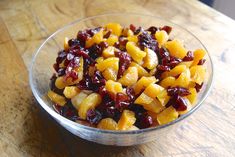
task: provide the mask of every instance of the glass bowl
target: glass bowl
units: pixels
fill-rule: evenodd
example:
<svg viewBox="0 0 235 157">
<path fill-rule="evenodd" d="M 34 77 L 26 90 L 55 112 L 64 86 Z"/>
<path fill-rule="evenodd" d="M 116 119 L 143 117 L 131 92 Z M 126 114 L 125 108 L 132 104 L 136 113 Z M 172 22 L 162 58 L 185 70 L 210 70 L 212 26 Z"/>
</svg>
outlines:
<svg viewBox="0 0 235 157">
<path fill-rule="evenodd" d="M 176 37 L 181 40 L 183 40 L 186 47 L 191 50 L 194 50 L 198 48 L 206 49 L 197 37 L 185 29 L 178 25 L 158 17 L 146 15 L 134 14 L 119 13 L 115 14 L 108 14 L 95 16 L 77 20 L 69 24 L 58 30 L 45 40 L 36 52 L 33 58 L 29 74 L 30 85 L 34 96 L 42 107 L 60 124 L 69 131 L 75 135 L 87 140 L 106 145 L 128 146 L 148 142 L 163 137 L 179 125 L 183 125 L 186 118 L 198 109 L 208 95 L 212 83 L 213 73 L 213 68 L 211 58 L 207 52 L 205 65 L 207 68 L 207 76 L 202 89 L 198 97 L 198 100 L 195 106 L 187 113 L 175 120 L 167 124 L 160 126 L 132 131 L 115 131 L 103 130 L 82 125 L 65 118 L 59 114 L 53 109 L 51 101 L 47 98 L 46 94 L 49 89 L 50 78 L 54 72 L 53 65 L 59 50 L 63 49 L 63 45 L 64 37 L 74 38 L 79 30 L 101 26 L 102 26 L 110 22 L 115 22 L 119 23 L 123 26 L 128 26 L 132 24 L 146 28 L 150 26 L 158 26 L 158 27 L 166 25 L 173 27 L 173 30 L 170 35 L 172 38 Z"/>
</svg>

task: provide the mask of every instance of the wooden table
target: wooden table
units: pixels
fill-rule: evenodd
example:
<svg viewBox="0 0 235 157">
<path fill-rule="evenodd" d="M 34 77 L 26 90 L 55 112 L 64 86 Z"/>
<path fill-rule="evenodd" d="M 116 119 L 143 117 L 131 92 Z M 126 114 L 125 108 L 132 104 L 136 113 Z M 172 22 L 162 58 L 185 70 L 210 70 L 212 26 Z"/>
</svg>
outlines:
<svg viewBox="0 0 235 157">
<path fill-rule="evenodd" d="M 90 157 L 97 156 L 118 157 L 137 156 L 156 157 L 161 156 L 168 157 L 193 157 L 191 156 L 230 157 L 235 156 L 235 84 L 233 79 L 235 72 L 234 52 L 228 50 L 228 48 L 235 45 L 235 21 L 195 0 L 190 1 L 184 0 L 179 1 L 175 0 L 138 0 L 134 1 L 128 0 L 121 2 L 118 0 L 82 0 L 78 1 L 74 0 L 44 0 L 38 1 L 34 0 L 30 1 L 24 0 L 1 0 L 0 3 L 0 113 L 0 157 L 7 157 L 30 156 L 41 157 L 83 156 Z M 104 146 L 86 141 L 74 136 L 56 123 L 43 109 L 41 109 L 33 97 L 28 81 L 28 69 L 33 53 L 42 42 L 53 32 L 64 25 L 78 18 L 110 12 L 136 12 L 146 14 L 161 16 L 183 26 L 198 36 L 199 39 L 205 44 L 213 58 L 215 73 L 213 89 L 206 101 L 198 111 L 193 114 L 183 127 L 178 128 L 174 133 L 166 136 L 165 141 L 157 141 L 141 145 L 130 147 L 118 147 Z"/>
</svg>

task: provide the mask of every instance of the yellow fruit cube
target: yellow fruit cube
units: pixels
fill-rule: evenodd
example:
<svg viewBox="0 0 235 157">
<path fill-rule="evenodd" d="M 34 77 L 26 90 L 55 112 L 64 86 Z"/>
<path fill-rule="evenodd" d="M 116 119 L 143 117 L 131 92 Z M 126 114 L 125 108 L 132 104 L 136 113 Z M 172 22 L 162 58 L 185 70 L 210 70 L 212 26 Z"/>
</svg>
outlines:
<svg viewBox="0 0 235 157">
<path fill-rule="evenodd" d="M 193 81 L 200 85 L 202 84 L 205 78 L 206 74 L 206 68 L 204 66 L 200 65 L 194 65 L 196 66 L 192 66 L 190 69 L 191 77 L 192 81 Z"/>
<path fill-rule="evenodd" d="M 160 113 L 158 114 L 157 119 L 159 124 L 161 125 L 166 124 L 178 118 L 179 115 L 177 111 L 171 106 L 167 108 Z"/>
<path fill-rule="evenodd" d="M 60 76 L 59 78 L 58 76 L 55 82 L 55 86 L 59 89 L 62 89 L 66 87 L 66 86 L 69 84 L 65 82 L 67 81 L 65 81 L 63 76 Z"/>
<path fill-rule="evenodd" d="M 118 130 L 126 130 L 132 126 L 135 122 L 136 121 L 135 114 L 135 113 L 129 110 L 124 110 L 122 113 L 120 120 L 119 119 L 118 124 L 117 126 Z"/>
<path fill-rule="evenodd" d="M 145 52 L 141 50 L 140 49 L 134 42 L 127 42 L 126 47 L 128 53 L 130 54 L 134 61 L 138 62 L 136 63 L 141 63 L 143 59 L 146 55 L 146 52 Z"/>
<path fill-rule="evenodd" d="M 193 66 L 197 65 L 200 60 L 204 58 L 203 57 L 206 55 L 206 51 L 202 49 L 198 49 L 194 51 L 194 59 L 192 64 L 190 65 Z"/>
<path fill-rule="evenodd" d="M 127 39 L 128 41 L 136 43 L 138 42 L 138 37 L 134 35 L 130 36 L 128 36 Z"/>
<path fill-rule="evenodd" d="M 114 68 L 107 68 L 107 70 L 106 68 L 102 74 L 103 76 L 106 80 L 111 80 L 116 81 L 117 79 L 117 75 L 118 71 L 114 70 Z"/>
<path fill-rule="evenodd" d="M 104 62 L 104 58 L 102 57 L 98 57 L 96 60 L 96 61 L 98 64 L 102 62 L 103 60 Z"/>
<path fill-rule="evenodd" d="M 164 44 L 165 46 L 169 51 L 170 55 L 175 57 L 178 58 L 182 59 L 186 56 L 187 52 L 187 51 L 184 47 L 182 43 L 178 40 L 174 39 L 176 40 L 168 41 Z"/>
<path fill-rule="evenodd" d="M 188 100 L 189 100 L 191 104 L 195 104 L 197 99 L 197 92 L 195 88 L 189 88 L 189 92 L 192 93 L 190 95 L 186 96 Z"/>
<path fill-rule="evenodd" d="M 192 65 L 193 61 L 184 61 L 178 64 L 179 65 L 184 65 L 188 68 Z"/>
<path fill-rule="evenodd" d="M 150 104 L 153 100 L 154 99 L 150 97 L 144 93 L 140 93 L 142 94 L 136 99 L 134 103 L 137 104 L 141 105 Z"/>
<path fill-rule="evenodd" d="M 64 106 L 66 103 L 66 101 L 65 97 L 62 96 L 50 90 L 49 90 L 47 94 L 48 96 L 51 100 L 52 101 L 60 106 Z"/>
<path fill-rule="evenodd" d="M 138 79 L 138 71 L 136 67 L 130 67 L 124 72 L 123 76 L 117 81 L 119 82 L 123 85 L 126 86 L 130 86 L 136 83 Z"/>
<path fill-rule="evenodd" d="M 168 95 L 167 91 L 165 89 L 163 90 L 157 95 L 157 99 L 158 99 L 162 106 L 165 106 L 168 102 L 170 98 Z"/>
<path fill-rule="evenodd" d="M 180 74 L 186 70 L 187 69 L 186 65 L 178 65 L 176 66 L 172 69 L 169 71 L 164 72 L 161 76 L 161 78 L 165 78 L 169 76 L 174 76 L 174 77 Z"/>
<path fill-rule="evenodd" d="M 118 36 L 120 36 L 122 32 L 122 26 L 120 24 L 116 23 L 108 23 L 105 27 L 108 29 L 112 30 L 112 34 L 114 34 Z"/>
<path fill-rule="evenodd" d="M 147 76 L 149 76 L 148 72 L 140 65 L 134 62 L 131 62 L 130 67 L 136 67 L 138 72 L 138 77 Z"/>
<path fill-rule="evenodd" d="M 170 76 L 168 77 L 167 77 L 160 82 L 160 86 L 164 87 L 165 88 L 171 87 L 174 83 L 176 79 L 175 78 L 175 77 Z"/>
<path fill-rule="evenodd" d="M 108 68 L 112 68 L 111 67 L 115 70 L 118 71 L 119 65 L 119 58 L 115 57 L 111 57 L 109 58 L 108 58 L 97 64 L 96 65 L 97 69 L 102 72 L 103 71 Z"/>
<path fill-rule="evenodd" d="M 148 77 L 143 76 L 143 77 L 140 78 L 134 86 L 133 89 L 134 87 L 135 94 L 138 94 L 148 86 L 149 84 L 157 82 L 157 80 L 154 76 Z"/>
<path fill-rule="evenodd" d="M 105 85 L 105 89 L 110 92 L 114 94 L 121 92 L 123 92 L 122 84 L 118 82 L 115 82 L 111 80 L 108 80 Z"/>
<path fill-rule="evenodd" d="M 168 41 L 169 37 L 166 31 L 162 30 L 161 31 L 157 31 L 155 34 L 155 37 L 157 41 L 160 45 L 162 45 L 166 42 Z"/>
<path fill-rule="evenodd" d="M 68 37 L 65 37 L 64 40 L 64 50 L 68 50 L 69 48 L 68 41 L 69 41 Z"/>
<path fill-rule="evenodd" d="M 133 125 L 130 127 L 126 129 L 130 131 L 131 130 L 139 130 L 139 128 L 134 125 Z"/>
<path fill-rule="evenodd" d="M 78 110 L 80 105 L 84 99 L 89 95 L 83 91 L 82 91 L 75 96 L 71 98 L 71 102 L 74 107 Z"/>
<path fill-rule="evenodd" d="M 98 105 L 100 104 L 102 100 L 100 95 L 96 93 L 91 93 L 93 94 L 88 95 L 81 103 L 78 108 L 78 114 L 80 118 L 85 120 L 87 116 L 87 112 L 89 109 L 93 109 Z"/>
<path fill-rule="evenodd" d="M 115 35 L 110 35 L 108 39 L 105 41 L 107 42 L 109 46 L 113 46 L 117 41 L 118 43 L 118 37 Z"/>
<path fill-rule="evenodd" d="M 63 94 L 64 94 L 66 98 L 70 99 L 75 96 L 80 92 L 79 88 L 75 86 L 69 86 L 65 87 L 65 88 L 63 92 Z"/>
<path fill-rule="evenodd" d="M 160 92 L 161 92 L 165 89 L 164 88 L 157 84 L 152 83 L 148 86 L 147 87 L 144 91 L 145 94 L 152 98 L 156 98 Z"/>
<path fill-rule="evenodd" d="M 145 48 L 145 50 L 146 54 L 147 54 L 143 60 L 144 62 L 142 66 L 147 68 L 151 70 L 155 68 L 156 68 L 156 67 L 158 64 L 158 58 L 155 52 L 152 50 L 148 48 Z"/>
<path fill-rule="evenodd" d="M 115 47 L 111 46 L 109 46 L 103 50 L 102 55 L 104 58 L 112 57 L 116 56 L 114 55 Z"/>
<path fill-rule="evenodd" d="M 116 121 L 115 121 L 111 118 L 105 118 L 103 119 L 98 123 L 97 128 L 101 129 L 110 130 L 117 130 L 117 125 Z"/>
<path fill-rule="evenodd" d="M 190 71 L 191 70 L 187 69 L 185 71 L 181 73 L 179 77 L 177 78 L 172 86 L 175 87 L 180 86 L 181 87 L 188 88 L 190 81 L 191 81 L 190 76 Z"/>
</svg>

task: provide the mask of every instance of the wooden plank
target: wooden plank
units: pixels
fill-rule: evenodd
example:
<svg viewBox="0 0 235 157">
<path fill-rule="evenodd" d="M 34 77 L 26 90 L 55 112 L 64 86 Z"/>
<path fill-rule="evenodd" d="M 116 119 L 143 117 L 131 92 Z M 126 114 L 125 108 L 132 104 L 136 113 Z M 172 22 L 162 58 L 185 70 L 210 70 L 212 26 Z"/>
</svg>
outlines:
<svg viewBox="0 0 235 157">
<path fill-rule="evenodd" d="M 0 80 L 0 94 L 1 98 L 0 103 L 0 156 L 39 156 L 44 157 L 59 156 L 84 156 L 88 157 L 99 156 L 119 157 L 134 156 L 147 156 L 149 157 L 160 156 L 168 157 L 173 156 L 181 157 L 194 156 L 234 156 L 235 150 L 235 130 L 235 106 L 233 103 L 235 100 L 235 94 L 234 90 L 235 86 L 233 79 L 235 75 L 233 57 L 234 59 L 234 52 L 227 49 L 234 45 L 234 34 L 235 22 L 231 19 L 212 9 L 194 0 L 193 1 L 181 0 L 182 1 L 172 0 L 167 1 L 161 0 L 150 0 L 140 1 L 128 0 L 121 3 L 117 0 L 110 1 L 104 0 L 86 0 L 73 1 L 53 0 L 31 1 L 15 0 L 11 1 L 3 0 L 0 3 L 0 71 L 1 75 Z M 173 133 L 166 136 L 164 141 L 156 140 L 150 143 L 131 147 L 113 147 L 100 145 L 86 141 L 74 136 L 60 126 L 39 107 L 32 95 L 28 82 L 28 73 L 27 69 L 31 60 L 32 54 L 43 40 L 57 29 L 74 20 L 82 17 L 108 13 L 110 12 L 135 12 L 152 15 L 160 16 L 181 25 L 195 34 L 205 45 L 212 56 L 215 68 L 215 79 L 213 88 L 211 94 L 201 108 L 188 119 L 182 127 L 178 128 Z"/>
</svg>

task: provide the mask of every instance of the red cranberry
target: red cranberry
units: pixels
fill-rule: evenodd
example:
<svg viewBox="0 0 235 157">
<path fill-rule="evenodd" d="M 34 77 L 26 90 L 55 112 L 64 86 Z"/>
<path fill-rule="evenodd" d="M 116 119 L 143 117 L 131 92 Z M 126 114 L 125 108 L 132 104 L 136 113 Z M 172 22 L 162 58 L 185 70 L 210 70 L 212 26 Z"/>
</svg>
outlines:
<svg viewBox="0 0 235 157">
<path fill-rule="evenodd" d="M 170 67 L 169 66 L 159 65 L 157 67 L 158 70 L 163 71 L 170 71 Z"/>
<path fill-rule="evenodd" d="M 198 65 L 202 65 L 207 61 L 205 59 L 201 59 L 198 63 Z"/>
<path fill-rule="evenodd" d="M 160 30 L 156 27 L 154 26 L 152 26 L 148 28 L 147 31 L 151 32 L 152 35 L 156 33 L 156 31 Z"/>
<path fill-rule="evenodd" d="M 137 115 L 137 118 L 135 125 L 139 128 L 142 129 L 150 127 L 153 123 L 153 121 L 152 117 L 147 114 L 147 112 L 146 112 L 142 114 L 141 113 L 138 117 Z"/>
<path fill-rule="evenodd" d="M 201 92 L 200 91 L 203 85 L 203 83 L 200 85 L 196 83 L 195 88 L 197 92 Z"/>
<path fill-rule="evenodd" d="M 164 27 L 160 28 L 160 30 L 163 30 L 167 32 L 167 34 L 170 34 L 171 30 L 172 32 L 172 27 L 168 26 L 162 26 Z"/>
<path fill-rule="evenodd" d="M 131 57 L 127 52 L 119 51 L 117 52 L 115 52 L 115 56 L 119 58 L 119 65 L 118 78 L 121 78 L 124 72 L 129 66 L 131 62 Z"/>
<path fill-rule="evenodd" d="M 102 119 L 102 115 L 101 114 L 98 110 L 90 109 L 89 111 L 88 109 L 87 116 L 87 120 L 92 124 L 98 124 L 98 122 Z"/>
<path fill-rule="evenodd" d="M 136 27 L 132 24 L 130 24 L 130 29 L 133 33 L 134 32 L 136 31 Z"/>
<path fill-rule="evenodd" d="M 183 59 L 183 61 L 192 61 L 194 58 L 193 53 L 190 51 L 188 51 L 187 54 Z"/>
<path fill-rule="evenodd" d="M 128 96 L 122 93 L 117 93 L 116 95 L 115 104 L 115 108 L 122 112 L 122 111 L 130 105 L 130 100 Z"/>
<path fill-rule="evenodd" d="M 102 37 L 106 38 L 110 38 L 108 37 L 110 36 L 112 32 L 110 31 L 109 31 Z"/>
<path fill-rule="evenodd" d="M 186 96 L 190 94 L 191 94 L 187 88 L 179 87 L 170 87 L 172 88 L 168 88 L 167 91 L 169 96 L 176 96 L 177 95 L 182 96 Z"/>
<path fill-rule="evenodd" d="M 68 42 L 69 47 L 74 47 L 72 46 L 80 45 L 80 44 L 79 40 L 75 39 L 70 39 Z"/>
<path fill-rule="evenodd" d="M 141 49 L 144 50 L 145 47 L 151 49 L 156 52 L 157 50 L 158 52 L 158 44 L 155 39 L 151 38 L 153 37 L 145 31 L 143 32 L 139 35 L 138 36 L 138 43 Z"/>
</svg>

